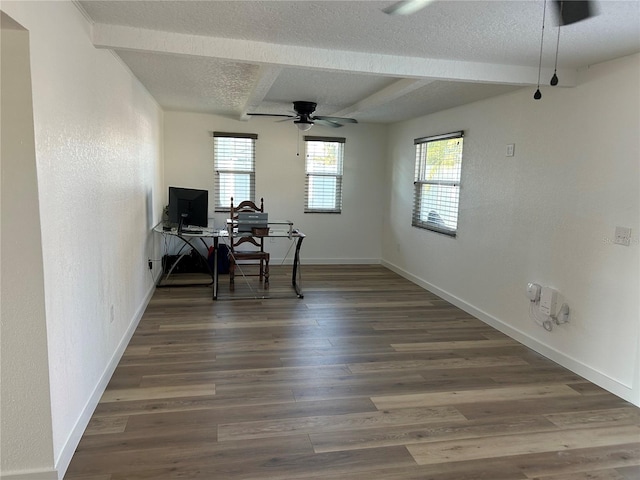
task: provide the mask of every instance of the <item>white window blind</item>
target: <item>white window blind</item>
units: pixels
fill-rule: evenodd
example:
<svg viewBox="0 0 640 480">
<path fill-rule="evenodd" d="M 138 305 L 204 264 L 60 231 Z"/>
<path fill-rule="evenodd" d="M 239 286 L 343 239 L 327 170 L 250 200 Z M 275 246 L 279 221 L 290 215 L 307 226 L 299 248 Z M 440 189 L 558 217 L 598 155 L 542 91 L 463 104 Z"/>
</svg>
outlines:
<svg viewBox="0 0 640 480">
<path fill-rule="evenodd" d="M 452 236 L 456 236 L 458 225 L 458 216 L 461 172 L 463 145 L 463 131 L 441 135 L 421 138 L 414 140 L 416 151 L 414 191 L 414 203 L 412 219 L 412 225 L 417 227 L 424 228 Z"/>
<path fill-rule="evenodd" d="M 257 134 L 214 132 L 214 159 L 215 181 L 215 211 L 226 211 L 230 210 L 231 197 L 233 197 L 235 205 L 245 200 L 255 200 L 255 144 L 258 137 Z"/>
<path fill-rule="evenodd" d="M 345 139 L 337 137 L 327 137 L 305 136 L 305 147 L 306 157 L 305 166 L 306 174 L 305 197 L 305 213 L 341 213 L 342 203 L 342 188 L 343 162 Z"/>
</svg>

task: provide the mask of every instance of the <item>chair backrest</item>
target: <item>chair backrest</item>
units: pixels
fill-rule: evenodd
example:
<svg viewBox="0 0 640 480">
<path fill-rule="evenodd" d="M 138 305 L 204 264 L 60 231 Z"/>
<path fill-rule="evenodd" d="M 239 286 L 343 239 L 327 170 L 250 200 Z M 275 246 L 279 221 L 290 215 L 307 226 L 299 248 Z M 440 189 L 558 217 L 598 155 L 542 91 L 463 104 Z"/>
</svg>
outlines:
<svg viewBox="0 0 640 480">
<path fill-rule="evenodd" d="M 238 221 L 238 213 L 264 212 L 264 202 L 262 197 L 260 200 L 260 206 L 253 202 L 254 201 L 246 200 L 241 202 L 236 206 L 234 206 L 234 200 L 231 196 L 230 211 L 230 217 L 232 221 Z M 233 253 L 235 248 L 242 244 L 251 244 L 258 248 L 262 253 L 264 250 L 264 237 L 255 237 L 247 235 L 235 235 L 232 227 L 229 236 L 230 234 L 230 247 Z"/>
<path fill-rule="evenodd" d="M 241 202 L 236 206 L 234 208 L 233 200 L 235 200 L 231 196 L 230 217 L 233 221 L 238 219 L 238 213 L 243 212 L 264 212 L 264 205 L 263 198 L 260 199 L 260 207 L 257 206 L 253 201 L 247 200 Z"/>
</svg>

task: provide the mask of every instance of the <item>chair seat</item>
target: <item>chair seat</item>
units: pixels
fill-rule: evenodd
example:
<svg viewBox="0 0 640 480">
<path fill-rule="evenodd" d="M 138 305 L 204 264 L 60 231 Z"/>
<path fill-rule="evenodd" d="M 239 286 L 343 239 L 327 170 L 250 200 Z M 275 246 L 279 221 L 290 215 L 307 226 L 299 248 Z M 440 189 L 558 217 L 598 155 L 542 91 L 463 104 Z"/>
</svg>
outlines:
<svg viewBox="0 0 640 480">
<path fill-rule="evenodd" d="M 233 255 L 236 260 L 249 259 L 269 259 L 270 255 L 266 252 L 254 251 L 234 251 Z"/>
<path fill-rule="evenodd" d="M 264 251 L 258 250 L 238 250 L 234 249 L 234 250 L 230 252 L 231 261 L 252 260 L 259 260 L 268 262 L 270 257 L 269 253 Z"/>
</svg>

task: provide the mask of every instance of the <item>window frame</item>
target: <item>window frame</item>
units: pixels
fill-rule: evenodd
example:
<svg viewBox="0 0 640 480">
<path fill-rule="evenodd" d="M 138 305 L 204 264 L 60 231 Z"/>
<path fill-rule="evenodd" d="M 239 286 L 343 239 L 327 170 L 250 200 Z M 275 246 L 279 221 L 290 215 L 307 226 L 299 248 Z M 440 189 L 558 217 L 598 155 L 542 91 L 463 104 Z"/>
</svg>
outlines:
<svg viewBox="0 0 640 480">
<path fill-rule="evenodd" d="M 213 155 L 214 179 L 214 212 L 230 212 L 231 195 L 227 198 L 222 198 L 222 189 L 220 180 L 221 174 L 232 175 L 249 175 L 249 194 L 250 198 L 234 198 L 234 203 L 238 203 L 245 200 L 255 201 L 255 184 L 256 162 L 256 142 L 258 138 L 258 134 L 248 133 L 220 132 L 215 131 L 211 133 L 214 138 Z M 226 157 L 220 159 L 220 153 L 218 150 L 218 138 L 235 139 L 251 139 L 250 165 L 250 169 L 242 168 L 230 168 L 225 166 L 221 167 L 220 163 L 230 159 Z"/>
<path fill-rule="evenodd" d="M 456 131 L 450 133 L 418 138 L 414 140 L 415 150 L 414 198 L 412 213 L 412 226 L 456 238 L 458 230 L 459 205 L 461 186 L 461 176 L 464 146 L 464 131 Z M 462 143 L 459 153 L 459 168 L 457 168 L 457 178 L 434 178 L 426 179 L 428 151 L 430 143 L 450 140 L 459 138 Z M 424 220 L 424 208 L 425 201 L 423 197 L 424 185 L 433 185 L 445 187 L 453 187 L 456 193 L 455 198 L 455 209 L 447 207 L 443 208 L 455 214 L 455 228 L 441 226 L 439 221 Z M 435 202 L 427 205 L 439 205 Z"/>
<path fill-rule="evenodd" d="M 305 154 L 305 196 L 304 213 L 318 213 L 341 214 L 342 212 L 344 164 L 344 154 L 346 138 L 342 137 L 310 136 L 304 136 Z M 337 159 L 336 172 L 316 172 L 310 171 L 309 142 L 336 143 L 341 146 L 338 151 L 339 155 Z M 314 197 L 318 200 L 325 197 L 325 195 L 314 196 L 309 194 L 312 188 L 313 179 L 318 179 L 335 178 L 335 196 L 333 199 L 334 208 L 318 207 L 312 207 Z M 325 200 L 330 200 L 331 196 L 327 195 Z"/>
</svg>

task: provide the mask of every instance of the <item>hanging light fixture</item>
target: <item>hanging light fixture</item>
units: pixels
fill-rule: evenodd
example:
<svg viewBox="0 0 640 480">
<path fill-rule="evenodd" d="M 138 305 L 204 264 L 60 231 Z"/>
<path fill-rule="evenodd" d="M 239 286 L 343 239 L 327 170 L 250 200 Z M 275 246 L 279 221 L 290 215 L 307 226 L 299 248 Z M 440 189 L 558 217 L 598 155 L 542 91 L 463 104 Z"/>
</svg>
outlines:
<svg viewBox="0 0 640 480">
<path fill-rule="evenodd" d="M 544 0 L 543 9 L 542 29 L 541 36 L 540 50 L 539 61 L 539 67 L 538 74 L 537 89 L 534 95 L 534 100 L 538 100 L 542 98 L 542 95 L 540 89 L 540 78 L 541 72 L 542 54 L 543 50 L 544 32 L 546 12 L 546 0 Z"/>
<path fill-rule="evenodd" d="M 305 117 L 303 117 L 298 120 L 295 120 L 294 123 L 300 131 L 307 131 L 311 129 L 311 128 L 314 124 L 314 122 Z"/>
</svg>

